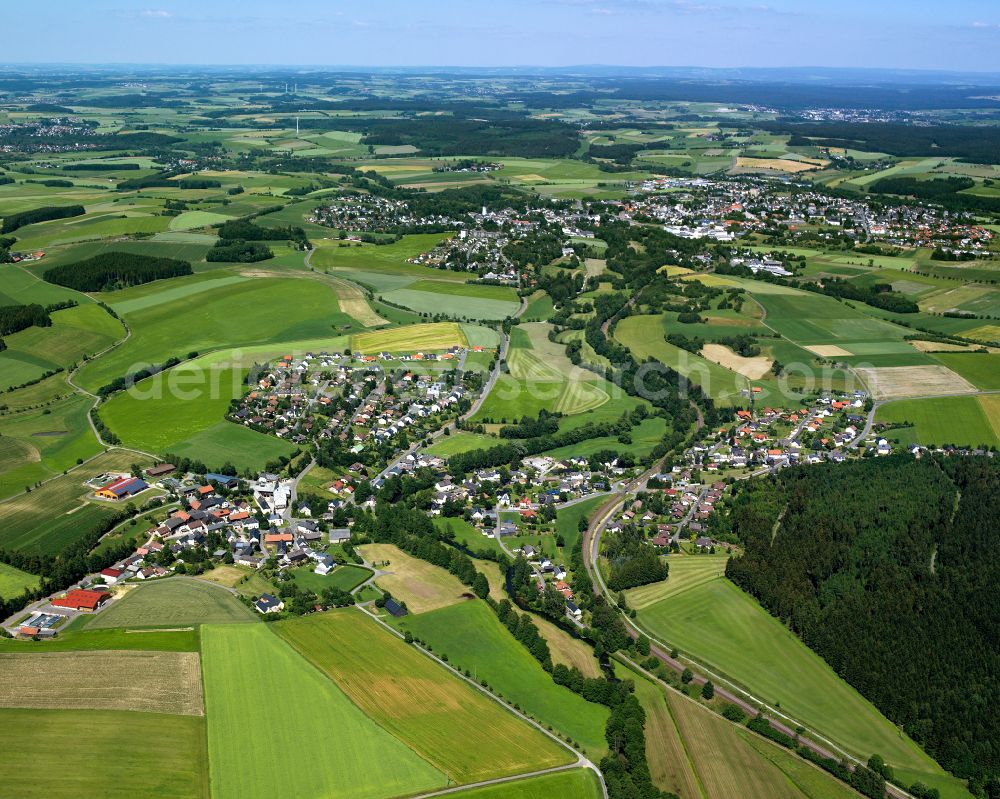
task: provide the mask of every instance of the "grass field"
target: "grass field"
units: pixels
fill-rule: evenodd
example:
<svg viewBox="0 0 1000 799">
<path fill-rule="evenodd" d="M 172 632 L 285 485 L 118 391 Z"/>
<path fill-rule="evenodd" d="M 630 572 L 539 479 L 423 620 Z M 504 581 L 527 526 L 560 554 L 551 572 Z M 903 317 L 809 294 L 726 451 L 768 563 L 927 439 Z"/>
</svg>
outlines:
<svg viewBox="0 0 1000 799">
<path fill-rule="evenodd" d="M 675 576 L 686 577 L 690 586 L 676 593 L 670 579 L 661 584 L 665 596 L 657 601 L 651 594 L 641 594 L 638 622 L 660 640 L 681 650 L 747 688 L 772 706 L 778 702 L 784 712 L 848 747 L 859 757 L 865 758 L 877 751 L 891 764 L 941 776 L 943 771 L 911 741 L 901 736 L 897 728 L 831 670 L 827 664 L 747 595 L 719 575 L 707 579 L 693 566 Z"/>
<path fill-rule="evenodd" d="M 41 578 L 4 563 L 0 563 L 0 597 L 11 598 L 21 595 L 26 590 L 38 588 Z"/>
<path fill-rule="evenodd" d="M 90 398 L 78 395 L 72 395 L 40 408 L 28 409 L 0 418 L 0 497 L 20 492 L 24 487 L 55 476 L 75 466 L 78 459 L 86 459 L 99 453 L 101 449 L 88 424 L 88 414 L 93 402 Z"/>
<path fill-rule="evenodd" d="M 356 334 L 351 337 L 351 347 L 353 351 L 365 354 L 375 354 L 383 351 L 397 353 L 415 353 L 419 351 L 435 352 L 445 350 L 453 346 L 465 347 L 467 341 L 461 326 L 453 321 L 408 326 Z"/>
<path fill-rule="evenodd" d="M 208 724 L 208 748 L 213 799 L 266 799 L 284 795 L 354 799 L 383 799 L 445 786 L 446 776 L 426 762 L 369 718 L 333 683 L 265 625 L 211 625 L 203 628 L 203 663 Z"/>
<path fill-rule="evenodd" d="M 127 594 L 93 617 L 88 624 L 88 629 L 127 627 L 171 627 L 215 623 L 255 622 L 257 618 L 253 611 L 242 604 L 225 588 L 203 581 L 180 577 L 174 577 L 144 584 L 131 589 Z"/>
<path fill-rule="evenodd" d="M 471 601 L 425 614 L 404 617 L 398 625 L 432 645 L 436 655 L 446 654 L 453 665 L 474 674 L 476 680 L 486 680 L 493 690 L 518 705 L 543 723 L 552 725 L 557 731 L 581 744 L 591 756 L 598 756 L 605 750 L 604 725 L 608 715 L 606 708 L 588 702 L 568 689 L 557 685 L 520 643 L 516 641 L 491 610 L 483 602 Z"/>
<path fill-rule="evenodd" d="M 458 799 L 599 799 L 602 794 L 596 776 L 588 769 L 573 769 L 550 774 L 457 792 L 453 795 Z"/>
<path fill-rule="evenodd" d="M 968 353 L 938 353 L 933 357 L 946 367 L 959 375 L 977 388 L 983 390 L 995 390 L 1000 389 L 1000 354 Z"/>
<path fill-rule="evenodd" d="M 10 761 L 24 764 L 36 761 L 40 753 L 59 752 L 59 768 L 36 769 L 24 767 L 9 770 L 0 786 L 0 796 L 19 799 L 78 799 L 83 795 L 98 795 L 112 799 L 132 799 L 137 796 L 155 796 L 164 799 L 208 799 L 208 790 L 204 719 L 200 717 L 100 710 L 0 709 L 0 749 Z"/>
<path fill-rule="evenodd" d="M 193 652 L 123 651 L 114 652 L 91 650 L 70 652 L 0 653 L 0 668 L 5 677 L 0 687 L 0 707 L 51 709 L 88 709 L 150 712 L 200 716 L 204 714 L 199 655 Z"/>
<path fill-rule="evenodd" d="M 213 466 L 220 466 L 228 461 L 238 468 L 262 469 L 267 462 L 289 454 L 295 449 L 290 443 L 227 421 L 224 417 L 232 400 L 243 394 L 244 369 L 204 367 L 183 364 L 137 383 L 133 389 L 115 394 L 101 408 L 101 419 L 126 445 L 157 453 L 171 453 L 192 456 Z"/>
<path fill-rule="evenodd" d="M 370 577 L 372 572 L 367 569 L 355 565 L 345 564 L 336 567 L 333 572 L 327 575 L 316 574 L 309 565 L 291 571 L 293 579 L 300 588 L 311 590 L 319 596 L 325 588 L 337 588 L 344 591 L 351 591 Z"/>
<path fill-rule="evenodd" d="M 0 531 L 0 548 L 15 549 L 53 554 L 60 551 L 68 544 L 86 535 L 98 524 L 119 510 L 120 506 L 107 503 L 86 502 L 85 498 L 92 492 L 83 485 L 84 480 L 109 471 L 130 470 L 130 464 L 151 465 L 150 460 L 131 452 L 112 450 L 99 456 L 85 466 L 64 476 L 57 477 L 29 493 L 16 496 L 0 504 L 0 510 L 4 523 Z"/>
<path fill-rule="evenodd" d="M 618 665 L 618 676 L 635 680 L 637 696 L 647 714 L 646 731 L 647 757 L 654 782 L 662 789 L 675 792 L 680 796 L 727 799 L 731 796 L 765 799 L 784 797 L 788 799 L 847 799 L 858 796 L 852 789 L 822 771 L 775 745 L 723 719 L 698 703 L 653 683 L 634 672 Z"/>
<path fill-rule="evenodd" d="M 427 447 L 425 451 L 433 455 L 447 457 L 477 449 L 486 448 L 502 443 L 499 438 L 482 434 L 463 432 L 459 432 L 446 436 L 439 437 L 430 447 Z"/>
<path fill-rule="evenodd" d="M 95 304 L 88 303 L 52 313 L 51 327 L 32 327 L 4 337 L 7 347 L 0 355 L 0 389 L 22 384 L 58 367 L 68 368 L 82 359 L 105 349 L 126 335 L 121 323 Z"/>
<path fill-rule="evenodd" d="M 540 410 L 555 411 L 568 415 L 582 414 L 624 397 L 624 392 L 590 372 L 574 365 L 566 356 L 564 345 L 547 339 L 551 326 L 546 323 L 525 323 L 512 329 L 510 347 L 506 357 L 508 372 L 500 375 L 488 397 L 475 415 L 474 420 L 513 420 L 525 415 L 536 416 Z"/>
<path fill-rule="evenodd" d="M 31 640 L 0 638 L 0 652 L 26 653 L 33 652 L 78 652 L 99 650 L 134 651 L 198 652 L 200 646 L 197 628 L 187 628 L 164 630 L 134 630 L 112 629 L 89 630 L 79 627 L 89 621 L 88 617 L 80 616 L 60 631 L 55 639 L 37 642 Z"/>
<path fill-rule="evenodd" d="M 540 634 L 545 640 L 549 647 L 553 663 L 577 668 L 587 677 L 601 677 L 600 662 L 595 658 L 593 648 L 582 640 L 575 638 L 552 622 L 536 614 L 532 614 L 532 619 L 538 629 Z"/>
<path fill-rule="evenodd" d="M 362 711 L 447 776 L 451 782 L 459 784 L 551 767 L 572 761 L 572 754 L 548 739 L 496 703 L 452 675 L 356 610 L 339 610 L 279 623 L 275 630 L 314 665 L 329 676 Z"/>
<path fill-rule="evenodd" d="M 216 349 L 222 344 L 229 347 L 286 342 L 331 336 L 345 326 L 357 327 L 356 323 L 340 311 L 337 296 L 331 285 L 318 281 L 303 279 L 260 278 L 210 287 L 193 297 L 180 296 L 121 314 L 133 332 L 128 341 L 108 354 L 84 366 L 79 373 L 79 384 L 92 391 L 143 365 L 161 363 L 170 357 L 184 358 L 189 352 Z M 140 297 L 149 302 L 151 295 L 148 283 L 139 290 L 128 289 L 103 297 L 113 304 L 131 302 Z M 202 283 L 206 276 L 194 276 L 155 282 L 160 289 L 172 290 Z"/>
<path fill-rule="evenodd" d="M 357 548 L 359 553 L 378 569 L 387 573 L 376 578 L 374 583 L 404 602 L 411 613 L 423 613 L 464 601 L 471 595 L 471 591 L 450 573 L 431 564 L 413 557 L 391 544 L 369 544 Z M 387 560 L 389 565 L 379 565 Z"/>
<path fill-rule="evenodd" d="M 884 435 L 898 440 L 903 444 L 941 445 L 948 444 L 959 446 L 1000 446 L 1000 409 L 997 405 L 997 396 L 989 395 L 901 400 L 881 405 L 876 413 L 876 422 L 909 423 L 908 427 L 887 431 Z"/>
</svg>

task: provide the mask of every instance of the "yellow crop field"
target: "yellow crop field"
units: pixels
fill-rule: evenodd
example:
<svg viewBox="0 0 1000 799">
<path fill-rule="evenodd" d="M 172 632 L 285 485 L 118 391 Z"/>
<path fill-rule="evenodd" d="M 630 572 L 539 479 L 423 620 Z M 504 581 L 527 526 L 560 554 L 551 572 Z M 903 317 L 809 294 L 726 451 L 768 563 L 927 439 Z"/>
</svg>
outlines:
<svg viewBox="0 0 1000 799">
<path fill-rule="evenodd" d="M 366 354 L 371 354 L 384 351 L 389 352 L 414 353 L 421 351 L 442 351 L 454 346 L 463 347 L 467 345 L 467 340 L 460 324 L 452 322 L 421 324 L 356 334 L 351 337 L 351 346 L 353 350 Z"/>
</svg>

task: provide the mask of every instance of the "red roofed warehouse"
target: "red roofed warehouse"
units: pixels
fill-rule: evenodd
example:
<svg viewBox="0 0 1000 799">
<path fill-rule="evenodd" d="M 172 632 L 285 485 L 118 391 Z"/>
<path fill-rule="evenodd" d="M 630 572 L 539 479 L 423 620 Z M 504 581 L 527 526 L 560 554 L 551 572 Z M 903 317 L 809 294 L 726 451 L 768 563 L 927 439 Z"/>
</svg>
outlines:
<svg viewBox="0 0 1000 799">
<path fill-rule="evenodd" d="M 110 598 L 110 594 L 105 591 L 100 591 L 75 589 L 68 592 L 65 597 L 52 600 L 51 605 L 58 607 L 63 607 L 78 610 L 85 610 L 92 611 L 97 609 L 106 601 Z"/>
<path fill-rule="evenodd" d="M 114 500 L 118 500 L 124 497 L 137 494 L 149 487 L 142 479 L 129 476 L 121 478 L 97 490 L 94 494 L 98 497 Z"/>
</svg>

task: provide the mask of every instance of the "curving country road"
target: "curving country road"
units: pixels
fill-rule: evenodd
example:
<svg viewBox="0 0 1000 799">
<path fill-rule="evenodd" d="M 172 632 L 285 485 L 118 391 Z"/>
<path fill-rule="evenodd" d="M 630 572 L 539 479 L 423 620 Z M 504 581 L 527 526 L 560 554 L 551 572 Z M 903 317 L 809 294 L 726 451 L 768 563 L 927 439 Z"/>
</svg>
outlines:
<svg viewBox="0 0 1000 799">
<path fill-rule="evenodd" d="M 751 717 L 761 714 L 772 728 L 790 737 L 798 737 L 799 743 L 822 757 L 837 760 L 846 759 L 852 768 L 863 762 L 831 741 L 792 718 L 769 706 L 763 701 L 704 666 L 688 655 L 685 662 L 671 655 L 672 649 L 633 621 L 626 614 L 620 613 L 628 634 L 634 639 L 644 634 L 650 641 L 650 654 L 675 671 L 682 672 L 686 668 L 698 669 L 702 674 L 695 673 L 692 682 L 696 685 L 702 685 L 711 679 L 715 688 L 715 694 L 725 701 L 736 705 Z M 658 469 L 659 463 L 628 484 L 596 512 L 582 538 L 584 566 L 591 578 L 594 594 L 603 597 L 610 607 L 618 607 L 608 589 L 597 565 L 599 556 L 601 535 L 612 514 L 623 504 L 630 492 L 642 490 L 650 478 Z M 907 792 L 893 785 L 887 785 L 887 792 L 898 799 L 913 799 Z M 796 732 L 797 727 L 805 730 L 813 738 L 806 738 Z"/>
</svg>

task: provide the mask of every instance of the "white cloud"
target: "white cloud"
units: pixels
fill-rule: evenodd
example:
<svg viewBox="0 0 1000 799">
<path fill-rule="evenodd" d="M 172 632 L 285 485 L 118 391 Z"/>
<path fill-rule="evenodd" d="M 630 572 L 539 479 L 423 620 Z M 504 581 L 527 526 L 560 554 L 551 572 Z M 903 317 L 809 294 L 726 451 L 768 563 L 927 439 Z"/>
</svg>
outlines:
<svg viewBox="0 0 1000 799">
<path fill-rule="evenodd" d="M 147 9 L 140 12 L 140 16 L 147 18 L 164 19 L 172 17 L 171 13 L 165 10 Z"/>
</svg>

